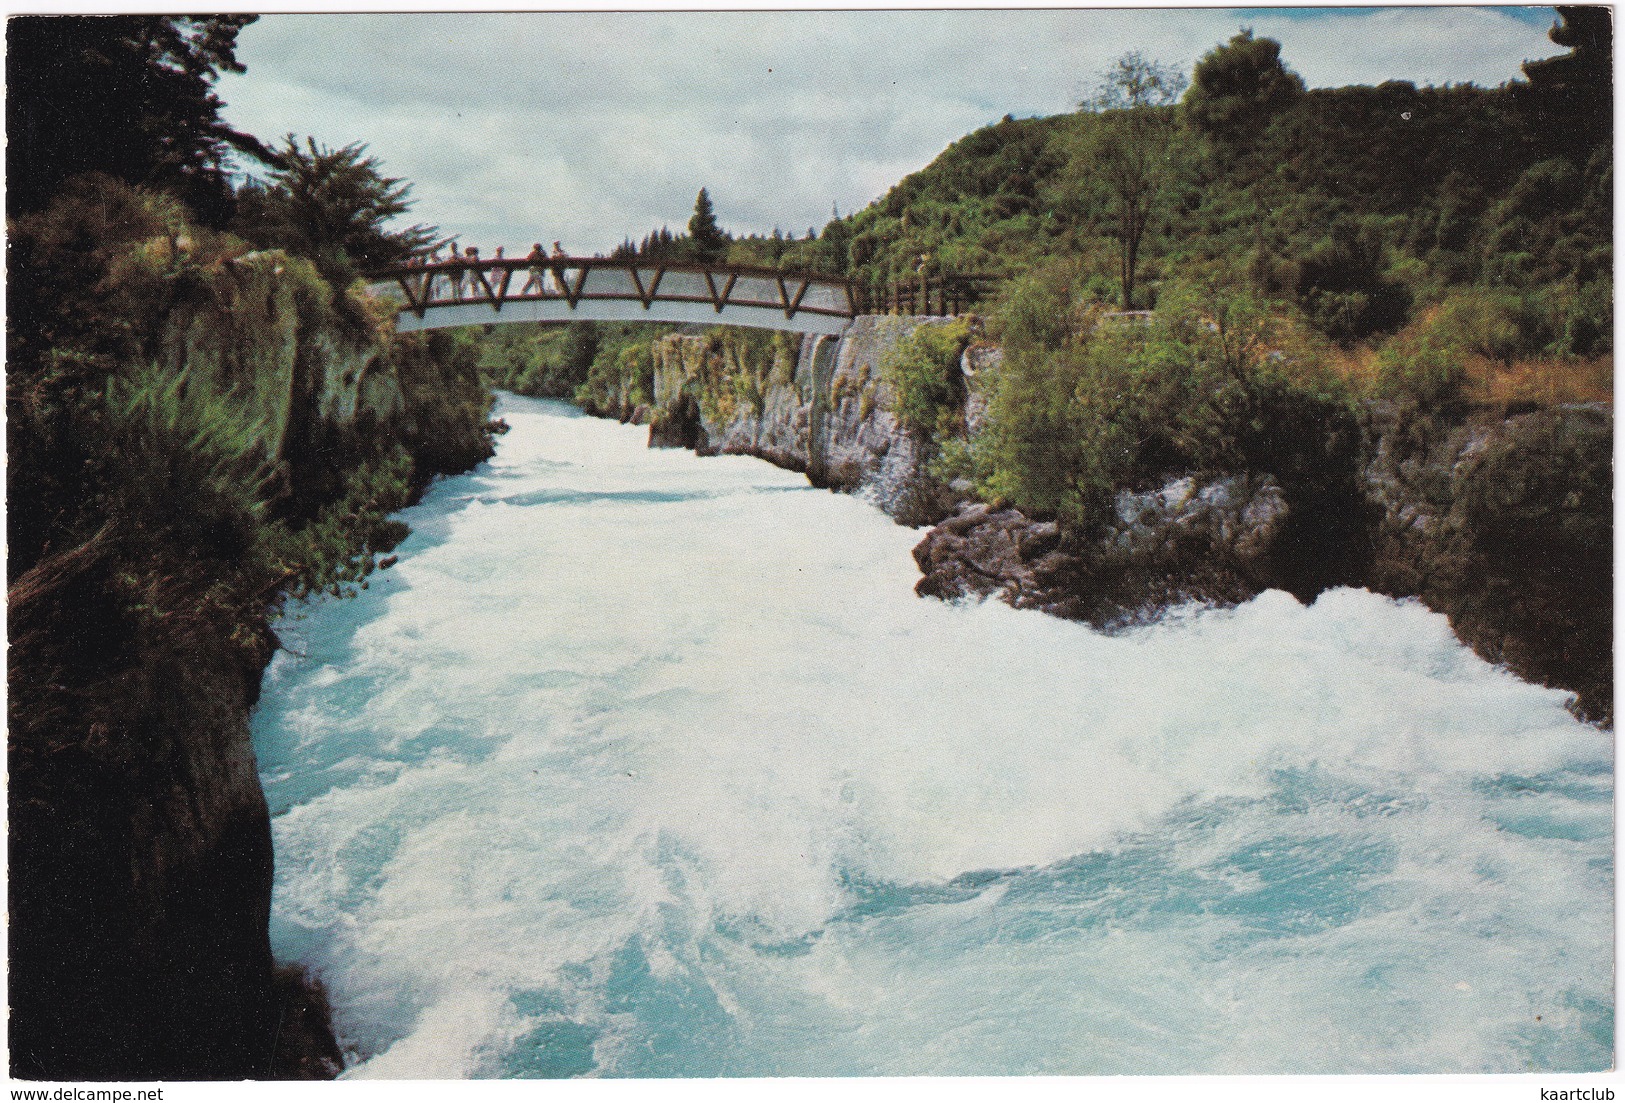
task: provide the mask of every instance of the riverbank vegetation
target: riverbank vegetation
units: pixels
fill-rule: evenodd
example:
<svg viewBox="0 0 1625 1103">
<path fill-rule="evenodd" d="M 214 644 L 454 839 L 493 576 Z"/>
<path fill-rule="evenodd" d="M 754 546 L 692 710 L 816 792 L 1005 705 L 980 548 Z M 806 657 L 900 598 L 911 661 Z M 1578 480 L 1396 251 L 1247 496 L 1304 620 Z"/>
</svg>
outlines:
<svg viewBox="0 0 1625 1103">
<path fill-rule="evenodd" d="M 676 327 L 657 323 L 606 323 L 578 322 L 563 326 L 492 325 L 478 338 L 479 368 L 492 386 L 523 395 L 572 401 L 595 415 L 628 419 L 654 401 L 654 389 L 651 344 Z"/>
<path fill-rule="evenodd" d="M 777 258 L 786 265 L 836 271 L 862 282 L 907 281 L 920 272 L 987 272 L 1011 279 L 1060 259 L 1076 265 L 1078 302 L 1153 309 L 1191 268 L 1223 261 L 1232 280 L 1253 295 L 1296 309 L 1318 333 L 1366 363 L 1390 344 L 1428 341 L 1497 362 L 1598 360 L 1612 352 L 1612 172 L 1610 24 L 1597 9 L 1564 9 L 1553 38 L 1572 52 L 1525 68 L 1526 79 L 1488 90 L 1471 86 L 1416 87 L 1406 82 L 1308 91 L 1279 55 L 1278 43 L 1242 32 L 1201 59 L 1176 104 L 1181 76 L 1134 54 L 1120 60 L 1079 112 L 1061 117 L 1005 120 L 967 136 L 863 211 L 830 223 L 815 240 L 795 242 Z"/>
<path fill-rule="evenodd" d="M 1281 58 L 1278 44 L 1243 31 L 1202 58 L 1189 79 L 1135 53 L 1121 58 L 1075 115 L 1001 122 L 964 138 L 876 203 L 783 252 L 782 263 L 841 272 L 860 282 L 910 281 L 921 271 L 997 273 L 1001 290 L 981 308 L 1004 355 L 978 435 L 942 434 L 944 473 L 970 479 L 980 494 L 1082 527 L 1114 492 L 1171 471 L 1253 470 L 1303 478 L 1331 460 L 1350 465 L 1348 424 L 1360 399 L 1395 401 L 1412 417 L 1452 424 L 1476 409 L 1511 411 L 1578 401 L 1612 401 L 1612 171 L 1610 27 L 1605 12 L 1563 8 L 1552 38 L 1571 53 L 1525 66 L 1525 78 L 1499 88 L 1384 86 L 1308 90 Z"/>
<path fill-rule="evenodd" d="M 406 530 L 391 519 L 435 474 L 461 470 L 490 455 L 489 397 L 474 344 L 441 335 L 396 337 L 392 304 L 368 296 L 355 274 L 382 255 L 405 255 L 427 229 L 389 230 L 409 195 L 356 145 L 335 151 L 290 140 L 281 152 L 223 126 L 211 85 L 218 72 L 235 71 L 234 36 L 251 17 L 24 17 L 8 22 L 8 539 L 12 1072 L 57 1079 L 333 1074 L 338 1064 L 331 1037 L 279 1030 L 308 1000 L 273 972 L 266 932 L 270 867 L 268 822 L 248 746 L 247 713 L 275 644 L 268 618 L 290 595 L 354 592 Z M 238 188 L 225 170 L 232 149 L 260 163 L 261 181 Z M 84 58 L 98 76 L 87 82 L 62 56 Z"/>
</svg>

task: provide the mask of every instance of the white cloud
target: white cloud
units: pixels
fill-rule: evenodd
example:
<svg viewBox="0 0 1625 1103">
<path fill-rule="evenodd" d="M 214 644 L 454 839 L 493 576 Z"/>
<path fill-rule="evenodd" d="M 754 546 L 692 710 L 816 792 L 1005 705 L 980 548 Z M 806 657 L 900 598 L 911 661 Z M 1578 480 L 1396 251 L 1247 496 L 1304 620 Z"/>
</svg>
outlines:
<svg viewBox="0 0 1625 1103">
<path fill-rule="evenodd" d="M 861 207 L 965 133 L 999 118 L 1069 111 L 1112 59 L 1131 49 L 1185 68 L 1244 24 L 1281 41 L 1286 62 L 1315 86 L 1400 80 L 1497 84 L 1517 75 L 1519 61 L 1556 52 L 1543 31 L 1512 9 L 1402 8 L 1284 14 L 1280 9 L 1119 10 L 385 14 L 267 16 L 241 33 L 239 55 L 249 72 L 220 82 L 230 121 L 267 139 L 292 131 L 335 146 L 364 140 L 389 173 L 414 182 L 414 216 L 486 246 L 562 238 L 575 251 L 601 250 L 663 224 L 682 228 L 701 185 L 710 189 L 723 225 L 738 232 L 804 229 L 826 223 L 833 203 L 846 212 Z"/>
<path fill-rule="evenodd" d="M 1405 80 L 1420 85 L 1472 82 L 1491 87 L 1520 76 L 1518 65 L 1524 60 L 1560 52 L 1545 36 L 1550 20 L 1537 26 L 1516 19 L 1503 8 L 1387 8 L 1333 12 L 1311 21 L 1262 14 L 1250 22 L 1257 33 L 1280 40 L 1283 54 L 1312 87 L 1381 83 L 1385 80 Z"/>
</svg>

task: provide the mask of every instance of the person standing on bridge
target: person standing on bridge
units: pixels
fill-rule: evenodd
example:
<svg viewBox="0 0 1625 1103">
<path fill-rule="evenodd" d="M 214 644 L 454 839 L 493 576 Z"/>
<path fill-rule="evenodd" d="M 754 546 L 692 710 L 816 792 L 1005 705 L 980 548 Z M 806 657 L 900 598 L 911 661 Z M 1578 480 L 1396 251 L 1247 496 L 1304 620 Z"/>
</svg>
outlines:
<svg viewBox="0 0 1625 1103">
<path fill-rule="evenodd" d="M 555 266 L 552 270 L 552 278 L 554 293 L 560 295 L 565 295 L 563 280 L 562 269 Z M 567 259 L 567 254 L 563 251 L 560 241 L 555 240 L 552 247 L 552 256 L 556 261 Z"/>
<path fill-rule="evenodd" d="M 469 292 L 471 297 L 477 298 L 479 294 L 479 286 L 484 280 L 483 274 L 479 269 L 480 261 L 478 246 L 468 246 L 464 254 L 464 263 L 469 275 Z"/>
<path fill-rule="evenodd" d="M 492 291 L 493 297 L 500 300 L 506 297 L 506 285 L 511 277 L 509 272 L 502 264 L 505 260 L 505 248 L 500 245 L 495 247 L 491 261 L 492 265 L 487 274 L 487 285 Z"/>
<path fill-rule="evenodd" d="M 546 253 L 541 243 L 534 243 L 533 249 L 525 258 L 531 265 L 526 283 L 522 289 L 521 295 L 528 294 L 534 290 L 537 295 L 544 295 L 548 294 L 545 282 L 546 264 Z"/>
<path fill-rule="evenodd" d="M 453 301 L 460 301 L 462 297 L 464 275 L 460 259 L 460 255 L 456 239 L 448 239 L 444 244 L 448 251 L 448 256 L 444 263 L 444 268 Z"/>
</svg>

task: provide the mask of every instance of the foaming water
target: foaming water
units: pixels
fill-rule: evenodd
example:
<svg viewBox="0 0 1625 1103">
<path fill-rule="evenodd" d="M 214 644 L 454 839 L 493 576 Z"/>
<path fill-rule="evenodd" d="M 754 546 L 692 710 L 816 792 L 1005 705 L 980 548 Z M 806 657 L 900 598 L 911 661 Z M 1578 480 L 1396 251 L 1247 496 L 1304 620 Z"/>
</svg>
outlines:
<svg viewBox="0 0 1625 1103">
<path fill-rule="evenodd" d="M 1340 589 L 1306 607 L 1275 591 L 1233 611 L 1195 612 L 1118 637 L 995 603 L 957 607 L 913 597 L 915 531 L 757 460 L 645 449 L 644 431 L 509 396 L 500 411 L 513 427 L 488 466 L 438 485 L 416 509 L 398 563 L 357 600 L 323 602 L 287 615 L 254 726 L 279 855 L 272 934 L 279 953 L 320 971 L 356 1077 L 1506 1071 L 1606 1069 L 1612 1057 L 1612 769 L 1609 737 L 1568 717 L 1561 694 L 1525 684 L 1477 659 L 1425 608 Z"/>
</svg>

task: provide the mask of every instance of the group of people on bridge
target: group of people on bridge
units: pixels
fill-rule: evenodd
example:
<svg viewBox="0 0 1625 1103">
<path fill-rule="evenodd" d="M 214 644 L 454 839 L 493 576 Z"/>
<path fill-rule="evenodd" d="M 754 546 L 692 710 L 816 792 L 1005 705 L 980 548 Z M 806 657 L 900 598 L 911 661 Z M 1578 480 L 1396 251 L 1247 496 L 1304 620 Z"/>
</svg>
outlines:
<svg viewBox="0 0 1625 1103">
<path fill-rule="evenodd" d="M 429 252 L 412 255 L 406 262 L 407 266 L 428 269 L 427 279 L 432 281 L 436 274 L 445 275 L 449 287 L 451 300 L 461 302 L 465 296 L 465 280 L 470 298 L 481 298 L 479 284 L 484 282 L 486 295 L 494 294 L 487 271 L 495 273 L 508 265 L 491 266 L 492 262 L 506 261 L 503 246 L 497 246 L 489 259 L 482 259 L 477 245 L 460 250 L 455 238 L 436 244 Z M 555 241 L 550 255 L 538 241 L 524 260 L 530 263 L 527 282 L 518 294 L 547 296 L 564 294 L 560 276 L 552 265 L 568 259 L 559 241 Z M 441 251 L 446 249 L 447 255 L 442 260 Z"/>
</svg>

